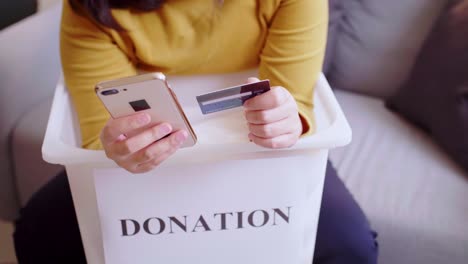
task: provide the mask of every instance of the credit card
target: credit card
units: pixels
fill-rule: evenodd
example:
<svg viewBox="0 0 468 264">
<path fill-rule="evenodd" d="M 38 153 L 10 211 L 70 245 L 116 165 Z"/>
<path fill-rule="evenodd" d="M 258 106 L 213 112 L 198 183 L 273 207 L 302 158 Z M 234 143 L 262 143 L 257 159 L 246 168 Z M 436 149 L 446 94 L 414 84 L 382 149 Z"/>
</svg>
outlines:
<svg viewBox="0 0 468 264">
<path fill-rule="evenodd" d="M 247 100 L 256 96 L 264 93 L 270 90 L 269 80 L 264 80 L 258 82 L 232 87 L 227 88 L 213 92 L 197 96 L 196 97 L 198 103 L 203 114 L 208 114 L 242 106 Z"/>
</svg>

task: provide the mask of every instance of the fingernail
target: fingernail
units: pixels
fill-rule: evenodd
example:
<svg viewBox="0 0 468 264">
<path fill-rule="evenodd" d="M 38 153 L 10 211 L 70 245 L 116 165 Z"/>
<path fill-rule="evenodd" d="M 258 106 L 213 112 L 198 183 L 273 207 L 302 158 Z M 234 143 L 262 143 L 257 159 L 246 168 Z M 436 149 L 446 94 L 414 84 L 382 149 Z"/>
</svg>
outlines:
<svg viewBox="0 0 468 264">
<path fill-rule="evenodd" d="M 138 117 L 138 122 L 143 125 L 148 124 L 150 121 L 150 116 L 147 114 L 143 114 Z"/>
<path fill-rule="evenodd" d="M 176 141 L 180 144 L 184 142 L 186 140 L 187 136 L 188 136 L 186 131 L 182 131 L 178 133 L 174 136 L 176 137 Z"/>
<path fill-rule="evenodd" d="M 117 141 L 122 141 L 126 139 L 127 137 L 123 134 L 122 134 L 118 136 Z"/>
<path fill-rule="evenodd" d="M 169 133 L 170 131 L 171 133 L 172 128 L 167 124 L 163 124 L 159 129 L 161 134 L 164 134 L 165 135 Z"/>
</svg>

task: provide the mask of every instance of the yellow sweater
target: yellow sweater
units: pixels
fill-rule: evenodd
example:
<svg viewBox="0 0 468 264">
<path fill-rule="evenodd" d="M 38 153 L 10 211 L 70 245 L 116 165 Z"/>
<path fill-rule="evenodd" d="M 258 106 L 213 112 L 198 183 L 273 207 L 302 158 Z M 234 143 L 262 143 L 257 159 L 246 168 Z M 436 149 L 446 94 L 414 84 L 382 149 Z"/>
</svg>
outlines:
<svg viewBox="0 0 468 264">
<path fill-rule="evenodd" d="M 137 69 L 152 71 L 160 71 L 166 74 L 198 74 L 235 72 L 259 66 L 259 79 L 270 79 L 272 85 L 279 85 L 288 89 L 297 101 L 301 116 L 306 122 L 306 133 L 313 133 L 312 102 L 313 90 L 322 65 L 326 41 L 328 13 L 326 0 L 225 0 L 223 6 L 217 6 L 213 0 L 169 0 L 158 10 L 144 13 L 131 10 L 113 10 L 114 17 L 127 31 L 121 32 L 109 29 L 95 23 L 89 18 L 75 14 L 68 3 L 68 0 L 64 0 L 64 5 L 61 26 L 61 54 L 65 81 L 70 93 L 79 118 L 84 148 L 97 149 L 102 148 L 98 135 L 110 116 L 94 94 L 94 85 L 100 81 L 134 75 Z"/>
</svg>

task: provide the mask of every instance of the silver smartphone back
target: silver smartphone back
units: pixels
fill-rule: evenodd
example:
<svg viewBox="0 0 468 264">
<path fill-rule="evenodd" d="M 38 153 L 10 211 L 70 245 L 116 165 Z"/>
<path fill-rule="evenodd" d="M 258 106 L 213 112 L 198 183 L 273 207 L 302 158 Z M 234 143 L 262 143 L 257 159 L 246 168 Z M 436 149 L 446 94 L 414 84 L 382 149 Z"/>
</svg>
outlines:
<svg viewBox="0 0 468 264">
<path fill-rule="evenodd" d="M 179 103 L 176 96 L 170 88 L 163 73 L 158 72 L 102 82 L 96 85 L 95 91 L 107 110 L 113 118 L 118 118 L 131 115 L 140 112 L 147 112 L 151 117 L 151 122 L 147 127 L 156 125 L 165 122 L 169 123 L 173 128 L 173 132 L 182 129 L 187 131 L 189 135 L 186 141 L 181 147 L 189 147 L 195 145 L 197 140 L 196 136 Z"/>
</svg>

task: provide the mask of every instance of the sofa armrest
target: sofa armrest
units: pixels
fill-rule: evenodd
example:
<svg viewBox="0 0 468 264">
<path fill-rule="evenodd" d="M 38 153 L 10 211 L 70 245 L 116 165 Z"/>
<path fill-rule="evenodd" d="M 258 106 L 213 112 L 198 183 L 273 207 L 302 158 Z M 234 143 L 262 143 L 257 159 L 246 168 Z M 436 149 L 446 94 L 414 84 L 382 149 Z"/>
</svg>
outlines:
<svg viewBox="0 0 468 264">
<path fill-rule="evenodd" d="M 46 98 L 52 96 L 56 83 L 59 77 L 61 68 L 59 56 L 59 33 L 61 5 L 57 5 L 43 12 L 30 17 L 0 32 L 0 164 L 0 218 L 11 221 L 16 216 L 18 208 L 18 202 L 10 150 L 10 137 L 12 128 L 20 117 Z"/>
<path fill-rule="evenodd" d="M 13 166 L 15 177 L 17 195 L 20 206 L 25 206 L 31 196 L 53 177 L 57 175 L 60 171 L 64 170 L 63 166 L 48 163 L 43 160 L 41 150 L 47 125 L 50 110 L 52 102 L 52 97 L 38 104 L 26 114 L 20 118 L 11 133 L 11 155 L 13 159 Z"/>
</svg>

